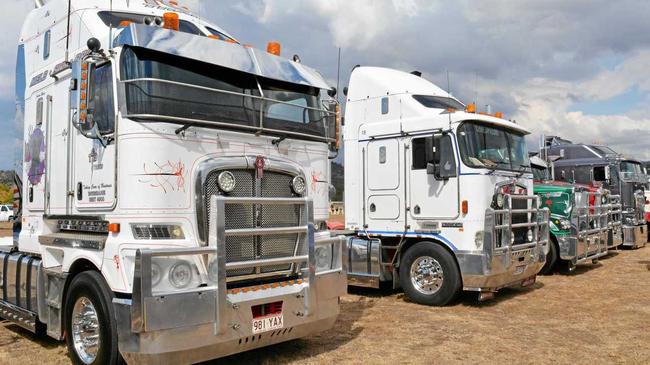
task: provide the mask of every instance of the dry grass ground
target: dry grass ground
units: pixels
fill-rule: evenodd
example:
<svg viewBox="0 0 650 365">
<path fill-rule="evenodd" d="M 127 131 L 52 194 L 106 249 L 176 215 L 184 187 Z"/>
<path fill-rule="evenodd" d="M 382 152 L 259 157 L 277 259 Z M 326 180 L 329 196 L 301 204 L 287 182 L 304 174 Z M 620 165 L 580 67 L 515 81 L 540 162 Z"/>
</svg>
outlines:
<svg viewBox="0 0 650 365">
<path fill-rule="evenodd" d="M 604 364 L 650 364 L 650 246 L 639 250 L 615 252 L 598 264 L 581 266 L 574 274 L 541 277 L 532 289 L 505 289 L 492 301 L 478 304 L 474 295 L 464 294 L 455 305 L 443 308 L 424 307 L 404 301 L 402 294 L 355 290 L 342 299 L 342 313 L 334 328 L 322 334 L 222 359 L 214 364 L 272 364 L 285 363 L 308 364 L 333 363 L 346 364 L 391 363 L 438 364 L 463 363 L 573 364 L 577 363 Z M 38 338 L 13 325 L 3 323 L 0 327 L 0 364 L 29 364 L 33 363 L 68 364 L 65 346 L 46 338 Z"/>
</svg>

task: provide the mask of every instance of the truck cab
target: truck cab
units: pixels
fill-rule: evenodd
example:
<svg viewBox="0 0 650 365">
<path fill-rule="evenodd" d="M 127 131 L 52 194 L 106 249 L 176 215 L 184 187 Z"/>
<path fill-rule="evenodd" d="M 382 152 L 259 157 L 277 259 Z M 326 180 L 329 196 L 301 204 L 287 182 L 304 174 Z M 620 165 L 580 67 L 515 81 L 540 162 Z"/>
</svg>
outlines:
<svg viewBox="0 0 650 365">
<path fill-rule="evenodd" d="M 339 312 L 339 297 L 346 292 L 343 241 L 323 229 L 329 210 L 329 159 L 337 150 L 338 114 L 333 91 L 315 69 L 279 56 L 280 46 L 272 43 L 266 52 L 242 44 L 217 26 L 204 21 L 172 2 L 145 0 L 82 1 L 40 0 L 25 21 L 18 49 L 17 98 L 24 121 L 25 145 L 21 192 L 21 228 L 15 246 L 0 253 L 0 271 L 5 273 L 0 304 L 1 314 L 25 328 L 66 342 L 73 362 L 91 364 L 118 363 L 122 356 L 128 363 L 158 363 L 199 362 L 309 335 L 331 328 Z"/>
<path fill-rule="evenodd" d="M 555 268 L 560 266 L 567 271 L 572 271 L 576 265 L 588 262 L 594 263 L 608 253 L 609 226 L 609 219 L 612 214 L 610 207 L 610 201 L 611 197 L 608 191 L 583 185 L 553 180 L 551 170 L 546 162 L 535 155 L 531 160 L 534 177 L 534 193 L 540 197 L 543 204 L 550 209 L 550 235 L 551 241 L 545 265 L 540 273 L 545 274 L 553 272 Z M 621 240 L 621 230 L 614 228 L 615 241 L 620 244 Z"/>
<path fill-rule="evenodd" d="M 385 68 L 371 67 L 356 67 L 351 74 L 345 114 L 345 227 L 354 233 L 348 242 L 350 266 L 348 275 L 350 285 L 378 287 L 383 283 L 402 288 L 407 296 L 415 302 L 431 305 L 446 305 L 462 290 L 479 291 L 481 300 L 491 298 L 498 289 L 506 286 L 531 284 L 544 264 L 548 240 L 548 212 L 533 193 L 533 183 L 525 137 L 529 132 L 520 125 L 494 116 L 465 111 L 466 107 L 454 97 L 418 75 Z"/>
<path fill-rule="evenodd" d="M 648 183 L 640 162 L 632 159 L 628 159 L 606 146 L 592 145 L 575 143 L 556 137 L 547 137 L 544 148 L 548 156 L 554 156 L 558 159 L 554 162 L 555 178 L 558 180 L 589 185 L 598 185 L 608 190 L 614 195 L 620 196 L 620 203 L 622 207 L 620 218 L 623 232 L 623 247 L 636 248 L 645 246 L 647 239 L 647 228 L 645 218 L 645 199 L 644 192 Z"/>
</svg>

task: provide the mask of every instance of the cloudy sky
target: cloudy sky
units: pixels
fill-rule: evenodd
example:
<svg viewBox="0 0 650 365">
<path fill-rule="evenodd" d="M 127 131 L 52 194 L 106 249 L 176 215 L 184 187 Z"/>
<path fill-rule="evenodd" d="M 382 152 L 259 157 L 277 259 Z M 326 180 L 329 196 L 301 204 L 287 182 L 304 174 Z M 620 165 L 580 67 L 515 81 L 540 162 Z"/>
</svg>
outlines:
<svg viewBox="0 0 650 365">
<path fill-rule="evenodd" d="M 536 149 L 538 134 L 557 135 L 580 142 L 609 144 L 617 151 L 642 159 L 650 158 L 650 1 L 573 0 L 569 1 L 479 0 L 430 1 L 420 0 L 184 0 L 179 0 L 244 42 L 263 49 L 270 40 L 282 42 L 284 56 L 299 54 L 303 62 L 320 70 L 332 84 L 336 85 L 338 48 L 342 48 L 341 87 L 345 85 L 352 67 L 357 64 L 392 67 L 407 71 L 420 70 L 426 78 L 446 89 L 448 73 L 452 93 L 467 103 L 476 101 L 480 110 L 487 105 L 533 130 L 531 148 Z M 14 77 L 15 47 L 22 20 L 33 5 L 33 0 L 3 0 L 3 30 L 0 34 L 0 104 L 0 121 L 4 126 L 0 135 L 0 169 L 12 167 L 16 140 L 20 135 L 14 124 Z"/>
</svg>

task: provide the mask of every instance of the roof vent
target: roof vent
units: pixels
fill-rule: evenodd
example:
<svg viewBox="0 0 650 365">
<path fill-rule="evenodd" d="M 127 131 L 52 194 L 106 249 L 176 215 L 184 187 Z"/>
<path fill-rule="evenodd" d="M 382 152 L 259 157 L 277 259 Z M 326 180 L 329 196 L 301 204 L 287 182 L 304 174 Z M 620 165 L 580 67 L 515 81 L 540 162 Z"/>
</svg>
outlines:
<svg viewBox="0 0 650 365">
<path fill-rule="evenodd" d="M 411 74 L 417 76 L 417 77 L 421 77 L 422 76 L 422 72 L 415 70 L 417 71 L 412 71 Z"/>
</svg>

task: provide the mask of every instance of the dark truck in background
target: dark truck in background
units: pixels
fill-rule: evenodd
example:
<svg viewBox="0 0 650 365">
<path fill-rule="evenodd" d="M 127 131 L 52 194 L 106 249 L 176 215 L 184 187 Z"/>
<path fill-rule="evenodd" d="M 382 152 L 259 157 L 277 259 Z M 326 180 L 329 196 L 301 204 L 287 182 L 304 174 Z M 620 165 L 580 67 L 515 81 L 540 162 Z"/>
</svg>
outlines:
<svg viewBox="0 0 650 365">
<path fill-rule="evenodd" d="M 623 231 L 623 246 L 633 248 L 644 247 L 648 239 L 645 212 L 645 192 L 648 182 L 641 162 L 632 159 L 628 159 L 606 146 L 575 143 L 558 137 L 546 137 L 542 152 L 553 161 L 555 180 L 598 186 L 606 189 L 615 195 L 620 195 L 622 209 L 621 220 Z"/>
</svg>

